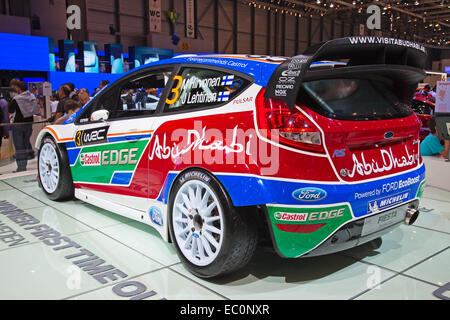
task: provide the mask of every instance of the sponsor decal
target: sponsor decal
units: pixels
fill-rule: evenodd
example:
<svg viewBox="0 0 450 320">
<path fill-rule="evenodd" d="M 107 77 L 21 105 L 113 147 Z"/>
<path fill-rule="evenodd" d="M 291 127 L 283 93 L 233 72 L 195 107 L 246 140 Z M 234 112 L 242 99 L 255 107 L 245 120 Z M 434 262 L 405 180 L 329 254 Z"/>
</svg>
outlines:
<svg viewBox="0 0 450 320">
<path fill-rule="evenodd" d="M 82 153 L 80 159 L 80 164 L 83 166 L 100 166 L 101 164 L 101 152 L 91 152 L 87 153 Z"/>
<path fill-rule="evenodd" d="M 406 190 L 406 191 L 382 198 L 381 198 L 374 200 L 368 202 L 368 207 L 367 212 L 370 213 L 375 213 L 383 210 L 397 205 L 409 199 L 410 191 L 411 190 Z"/>
<path fill-rule="evenodd" d="M 333 153 L 332 158 L 339 157 L 345 157 L 346 151 L 345 147 L 344 149 L 336 149 Z"/>
<path fill-rule="evenodd" d="M 152 206 L 149 210 L 149 214 L 151 221 L 155 224 L 159 226 L 163 226 L 163 218 L 161 210 L 157 207 Z"/>
<path fill-rule="evenodd" d="M 191 177 L 195 177 L 198 178 L 207 183 L 209 183 L 210 179 L 210 177 L 203 173 L 198 171 L 191 171 L 182 175 L 182 176 L 180 179 L 180 183 L 184 183 L 186 180 L 187 179 Z"/>
<path fill-rule="evenodd" d="M 297 213 L 283 212 L 275 212 L 274 217 L 276 220 L 283 221 L 299 222 L 314 221 L 319 221 L 343 217 L 345 208 L 339 208 L 341 209 L 326 210 L 322 210 L 310 212 L 301 212 Z"/>
<path fill-rule="evenodd" d="M 327 211 L 323 211 L 311 212 L 308 221 L 325 220 L 343 217 L 345 208 L 339 208 L 341 209 L 336 209 Z"/>
<path fill-rule="evenodd" d="M 269 217 L 276 246 L 281 254 L 286 257 L 293 258 L 297 257 L 311 250 L 332 234 L 341 226 L 352 219 L 352 213 L 348 204 L 323 205 L 315 206 L 311 204 L 299 207 L 291 206 L 288 207 L 268 204 L 267 207 L 268 217 Z"/>
<path fill-rule="evenodd" d="M 105 127 L 101 127 L 77 131 L 75 137 L 75 142 L 76 146 L 80 146 L 93 144 L 105 142 L 107 141 L 107 134 L 109 127 L 110 126 L 103 126 Z"/>
<path fill-rule="evenodd" d="M 350 44 L 356 45 L 359 44 L 382 44 L 395 45 L 407 47 L 416 49 L 426 53 L 426 51 L 425 47 L 419 44 L 406 40 L 383 37 L 367 36 L 363 36 L 361 37 L 351 37 L 349 38 Z"/>
<path fill-rule="evenodd" d="M 319 188 L 311 187 L 306 187 L 304 188 L 298 189 L 293 192 L 292 195 L 295 199 L 302 201 L 318 201 L 323 199 L 327 196 L 327 192 L 324 190 Z"/>
<path fill-rule="evenodd" d="M 249 96 L 251 97 L 237 98 L 233 100 L 233 104 L 241 104 L 251 102 L 253 101 L 253 96 Z"/>
<path fill-rule="evenodd" d="M 416 156 L 412 153 L 409 152 L 407 146 L 405 146 L 405 154 L 399 157 L 395 156 L 391 148 L 388 149 L 390 150 L 382 149 L 379 150 L 381 154 L 382 161 L 381 165 L 377 160 L 373 159 L 366 162 L 365 156 L 363 151 L 360 155 L 360 159 L 355 153 L 352 157 L 353 161 L 353 169 L 348 172 L 348 176 L 352 178 L 357 174 L 361 176 L 367 176 L 376 173 L 387 172 L 397 168 L 412 166 L 416 163 Z"/>
<path fill-rule="evenodd" d="M 154 142 L 152 151 L 149 157 L 151 161 L 155 157 L 159 159 L 167 159 L 171 157 L 175 159 L 195 149 L 202 150 L 213 150 L 224 151 L 227 153 L 238 153 L 244 151 L 244 145 L 237 142 L 238 125 L 233 130 L 233 135 L 230 144 L 224 143 L 223 141 L 217 140 L 212 141 L 206 138 L 206 127 L 203 127 L 202 131 L 200 132 L 196 130 L 187 130 L 187 143 L 185 147 L 180 147 L 174 143 L 172 147 L 167 146 L 166 143 L 167 138 L 165 133 L 163 137 L 163 142 L 161 145 L 158 134 L 154 136 Z"/>
<path fill-rule="evenodd" d="M 289 70 L 285 70 L 281 72 L 281 75 L 285 77 L 298 77 L 300 74 L 300 70 L 295 70 L 287 69 Z M 281 82 L 281 77 L 279 78 L 280 80 Z"/>
<path fill-rule="evenodd" d="M 289 106 L 293 106 L 297 95 L 297 91 L 301 83 L 301 78 L 311 56 L 299 55 L 288 59 L 279 66 L 272 74 L 266 88 L 265 97 L 268 98 L 278 98 L 284 100 Z"/>
<path fill-rule="evenodd" d="M 205 78 L 203 79 L 193 76 L 189 78 L 184 78 L 180 75 L 178 75 L 173 78 L 177 81 L 175 87 L 170 91 L 174 94 L 172 99 L 166 99 L 166 104 L 174 104 L 179 98 L 181 105 L 190 104 L 222 102 L 229 101 L 231 92 L 234 91 L 230 88 L 235 84 L 239 85 L 240 81 L 239 79 L 236 80 L 234 75 L 229 75 Z M 220 87 L 224 87 L 221 89 L 217 89 Z M 216 90 L 209 90 L 214 89 Z"/>
<path fill-rule="evenodd" d="M 391 131 L 389 131 L 385 133 L 384 136 L 385 139 L 390 139 L 394 137 L 394 133 Z"/>
<path fill-rule="evenodd" d="M 280 212 L 276 212 L 275 211 L 274 216 L 276 220 L 285 221 L 306 221 L 307 219 L 308 214 L 306 213 L 296 213 Z"/>
<path fill-rule="evenodd" d="M 94 152 L 81 153 L 80 158 L 80 164 L 83 166 L 89 166 L 112 165 L 119 165 L 136 164 L 138 160 L 137 157 L 138 148 L 129 148 L 131 149 L 110 150 L 106 150 L 102 151 Z"/>
</svg>

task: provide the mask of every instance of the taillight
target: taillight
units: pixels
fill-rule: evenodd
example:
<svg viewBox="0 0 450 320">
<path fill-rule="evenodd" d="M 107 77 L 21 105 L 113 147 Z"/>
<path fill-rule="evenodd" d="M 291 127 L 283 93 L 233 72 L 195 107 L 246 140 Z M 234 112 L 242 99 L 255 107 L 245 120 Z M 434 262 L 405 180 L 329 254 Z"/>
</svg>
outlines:
<svg viewBox="0 0 450 320">
<path fill-rule="evenodd" d="M 299 111 L 295 109 L 292 112 L 284 101 L 276 99 L 268 99 L 264 98 L 264 88 L 262 88 L 256 98 L 258 126 L 261 134 L 272 140 L 291 147 L 315 152 L 326 153 L 323 147 L 320 130 Z"/>
</svg>

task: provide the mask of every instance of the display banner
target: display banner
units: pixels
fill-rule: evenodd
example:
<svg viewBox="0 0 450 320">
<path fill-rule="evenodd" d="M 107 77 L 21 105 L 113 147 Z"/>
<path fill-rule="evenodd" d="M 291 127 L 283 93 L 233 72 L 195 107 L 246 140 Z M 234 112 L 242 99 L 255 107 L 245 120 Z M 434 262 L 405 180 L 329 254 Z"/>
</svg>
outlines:
<svg viewBox="0 0 450 320">
<path fill-rule="evenodd" d="M 58 41 L 59 51 L 60 71 L 71 72 L 76 72 L 76 65 L 74 49 L 74 41 L 72 40 L 60 40 Z"/>
<path fill-rule="evenodd" d="M 78 43 L 78 54 L 77 58 L 80 60 L 79 67 L 79 72 L 94 73 L 99 73 L 99 61 L 97 53 L 97 42 L 89 42 L 83 41 Z"/>
<path fill-rule="evenodd" d="M 186 14 L 185 27 L 185 33 L 187 38 L 195 38 L 195 0 L 186 0 L 185 3 Z"/>
<path fill-rule="evenodd" d="M 110 63 L 106 65 L 107 71 L 107 72 L 111 73 L 116 74 L 124 73 L 124 63 L 123 50 L 123 46 L 119 44 L 105 44 L 105 52 L 106 58 Z"/>
<path fill-rule="evenodd" d="M 151 32 L 155 32 L 160 33 L 161 31 L 161 1 L 159 0 L 149 0 L 149 13 L 150 21 L 149 25 L 150 29 L 149 31 Z"/>
<path fill-rule="evenodd" d="M 135 68 L 145 64 L 173 57 L 173 50 L 169 49 L 154 48 L 148 47 L 138 46 L 129 47 L 129 63 Z"/>
<path fill-rule="evenodd" d="M 56 59 L 54 49 L 54 41 L 52 38 L 48 38 L 49 48 L 49 58 L 50 70 L 48 71 L 56 71 Z"/>
</svg>

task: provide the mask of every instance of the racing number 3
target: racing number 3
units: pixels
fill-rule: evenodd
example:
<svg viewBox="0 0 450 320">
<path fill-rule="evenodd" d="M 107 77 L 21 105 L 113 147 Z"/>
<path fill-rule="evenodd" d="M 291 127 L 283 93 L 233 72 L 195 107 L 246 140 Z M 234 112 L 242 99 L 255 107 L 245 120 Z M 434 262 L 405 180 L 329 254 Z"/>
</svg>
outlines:
<svg viewBox="0 0 450 320">
<path fill-rule="evenodd" d="M 172 99 L 167 98 L 165 103 L 170 105 L 176 102 L 180 95 L 179 90 L 181 86 L 182 82 L 182 76 L 178 75 L 177 75 L 173 78 L 178 81 L 177 85 L 173 88 L 171 90 L 171 94 L 173 94 L 174 95 Z"/>
</svg>

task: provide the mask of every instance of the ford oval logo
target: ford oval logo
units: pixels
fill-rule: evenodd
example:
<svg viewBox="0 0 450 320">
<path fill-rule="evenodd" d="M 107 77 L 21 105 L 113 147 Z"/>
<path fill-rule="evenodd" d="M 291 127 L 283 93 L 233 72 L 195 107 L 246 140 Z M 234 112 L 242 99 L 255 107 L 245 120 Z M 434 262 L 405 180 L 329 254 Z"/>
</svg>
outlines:
<svg viewBox="0 0 450 320">
<path fill-rule="evenodd" d="M 327 192 L 319 188 L 311 187 L 307 187 L 299 189 L 298 189 L 293 192 L 292 195 L 295 199 L 302 201 L 318 201 L 323 199 L 327 196 Z"/>
<path fill-rule="evenodd" d="M 384 136 L 385 139 L 390 139 L 394 137 L 394 133 L 391 131 L 389 131 L 385 133 Z"/>
</svg>

